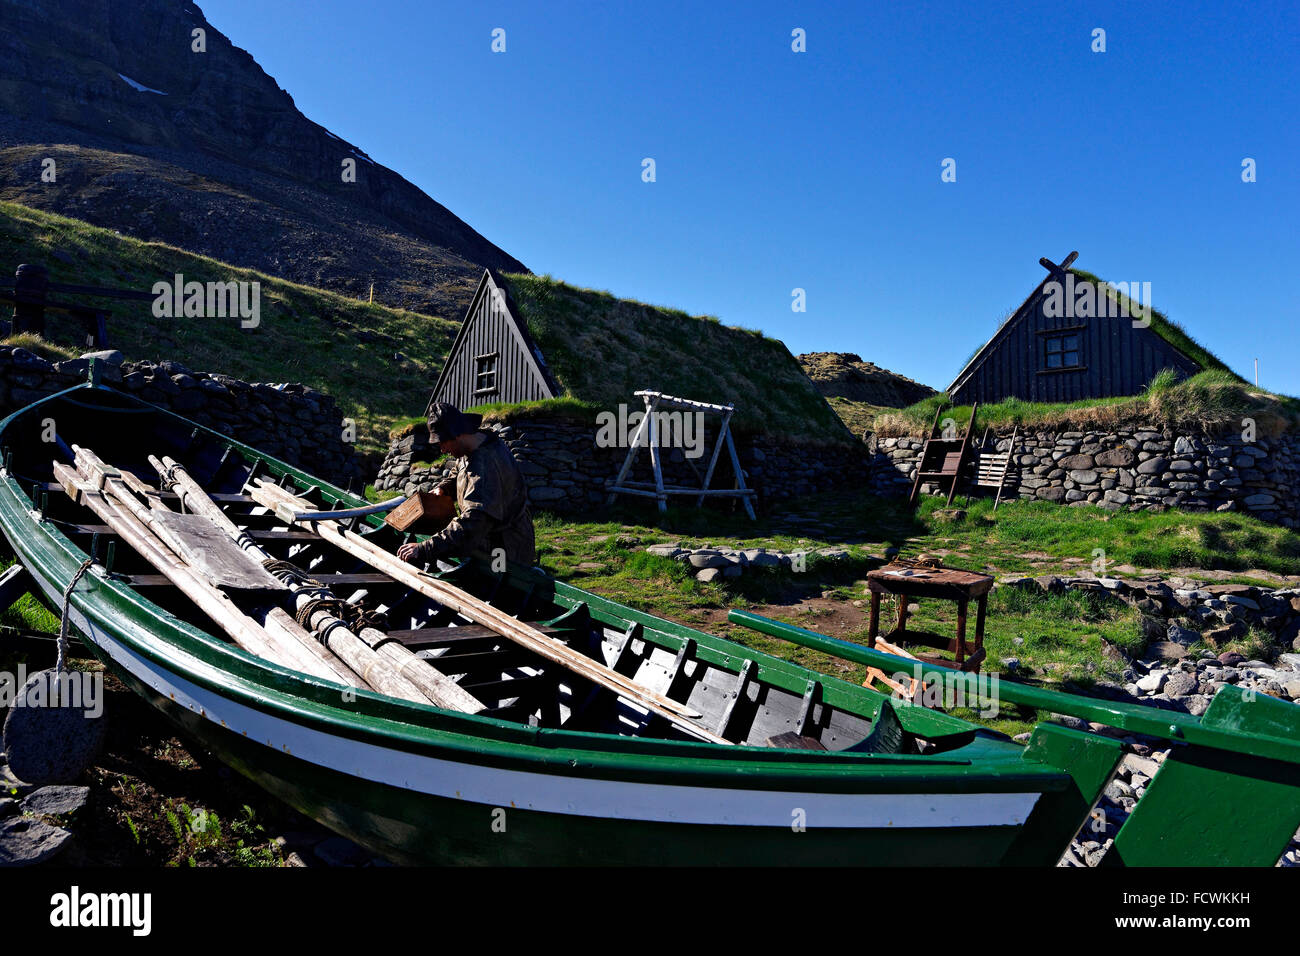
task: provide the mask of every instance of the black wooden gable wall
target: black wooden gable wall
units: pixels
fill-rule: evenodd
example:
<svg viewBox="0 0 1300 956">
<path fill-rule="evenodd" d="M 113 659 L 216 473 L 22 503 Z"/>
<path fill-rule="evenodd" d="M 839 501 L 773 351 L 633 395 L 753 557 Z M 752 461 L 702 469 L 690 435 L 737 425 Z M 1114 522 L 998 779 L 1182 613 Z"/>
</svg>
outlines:
<svg viewBox="0 0 1300 956">
<path fill-rule="evenodd" d="M 488 403 L 530 401 L 556 397 L 556 392 L 533 352 L 533 343 L 510 309 L 508 299 L 489 272 L 485 271 L 429 402 L 449 402 L 462 409 Z"/>
<path fill-rule="evenodd" d="M 1201 371 L 1200 365 L 1168 343 L 1148 327 L 1135 327 L 1131 317 L 1048 317 L 1041 286 L 952 384 L 948 393 L 953 404 L 994 403 L 1010 397 L 1039 402 L 1060 402 L 1138 394 L 1162 368 L 1174 369 L 1180 379 Z"/>
</svg>

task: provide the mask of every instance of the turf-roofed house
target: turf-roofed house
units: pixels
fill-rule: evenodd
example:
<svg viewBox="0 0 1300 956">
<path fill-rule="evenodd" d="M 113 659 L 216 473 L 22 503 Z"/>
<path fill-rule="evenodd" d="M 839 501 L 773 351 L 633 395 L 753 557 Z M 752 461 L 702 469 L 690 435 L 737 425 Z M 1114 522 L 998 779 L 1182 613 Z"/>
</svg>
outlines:
<svg viewBox="0 0 1300 956">
<path fill-rule="evenodd" d="M 1072 253 L 1060 264 L 1039 260 L 1049 273 L 962 368 L 946 391 L 953 404 L 994 403 L 1010 398 L 1046 403 L 1067 402 L 1139 394 L 1162 370 L 1170 370 L 1179 381 L 1208 369 L 1227 370 L 1225 365 L 1192 340 L 1181 328 L 1151 307 L 1149 283 L 1107 283 L 1086 272 L 1070 267 L 1078 253 Z"/>
<path fill-rule="evenodd" d="M 607 292 L 574 287 L 546 276 L 485 271 L 429 400 L 481 411 L 487 422 L 503 428 L 529 479 L 534 502 L 560 508 L 601 502 L 627 451 L 627 442 L 613 446 L 597 438 L 599 423 L 614 418 L 621 438 L 632 437 L 628 418 L 643 408 L 637 390 L 651 390 L 688 399 L 736 407 L 731 424 L 748 486 L 757 489 L 761 498 L 810 493 L 846 480 L 861 467 L 861 449 L 785 345 L 759 332 L 726 325 L 714 318 L 619 298 Z M 437 456 L 420 447 L 422 429 L 416 424 L 398 435 L 375 487 L 408 492 L 429 486 L 420 462 Z M 698 483 L 712 449 L 719 418 L 706 415 L 702 437 L 685 425 L 681 441 L 665 442 L 665 477 Z M 712 487 L 726 486 L 736 478 L 724 452 L 715 472 Z M 648 469 L 648 455 L 638 457 L 637 469 Z"/>
</svg>

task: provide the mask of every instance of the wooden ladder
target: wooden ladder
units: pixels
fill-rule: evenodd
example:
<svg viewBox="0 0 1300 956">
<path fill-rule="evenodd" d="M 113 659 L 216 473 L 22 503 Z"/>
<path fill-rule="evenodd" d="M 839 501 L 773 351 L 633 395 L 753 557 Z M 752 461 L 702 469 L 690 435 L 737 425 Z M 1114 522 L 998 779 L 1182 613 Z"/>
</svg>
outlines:
<svg viewBox="0 0 1300 956">
<path fill-rule="evenodd" d="M 910 505 L 915 503 L 922 483 L 927 481 L 937 484 L 942 489 L 946 483 L 948 491 L 947 503 L 951 506 L 970 448 L 970 436 L 979 404 L 977 401 L 972 407 L 970 417 L 965 430 L 960 438 L 942 436 L 939 426 L 944 407 L 937 409 L 931 432 L 924 446 L 909 499 Z"/>
<path fill-rule="evenodd" d="M 1013 431 L 1007 451 L 1003 453 L 996 452 L 996 435 L 994 438 L 993 451 L 989 452 L 982 450 L 988 447 L 988 429 L 981 443 L 981 450 L 977 457 L 975 479 L 974 484 L 976 488 L 988 488 L 997 490 L 993 511 L 996 511 L 1004 490 L 1007 477 L 1015 453 L 1018 424 Z"/>
</svg>

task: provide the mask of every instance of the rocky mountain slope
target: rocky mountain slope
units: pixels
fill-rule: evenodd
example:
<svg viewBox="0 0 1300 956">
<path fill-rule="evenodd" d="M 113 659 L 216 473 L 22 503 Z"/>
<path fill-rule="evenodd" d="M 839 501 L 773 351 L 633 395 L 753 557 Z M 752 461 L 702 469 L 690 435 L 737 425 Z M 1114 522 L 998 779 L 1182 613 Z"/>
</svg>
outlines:
<svg viewBox="0 0 1300 956">
<path fill-rule="evenodd" d="M 865 361 L 858 354 L 835 352 L 815 352 L 796 356 L 817 388 L 824 396 L 886 407 L 905 408 L 935 393 L 934 389 Z"/>
<path fill-rule="evenodd" d="M 377 298 L 387 303 L 457 318 L 484 266 L 519 271 L 523 266 L 413 184 L 307 118 L 256 61 L 208 23 L 197 5 L 183 0 L 0 0 L 0 198 L 69 215 L 146 240 L 157 240 L 293 280 L 358 296 L 374 281 Z M 355 160 L 355 182 L 343 182 L 342 162 Z M 46 158 L 55 160 L 55 182 L 43 181 Z M 204 30 L 205 51 L 194 51 L 194 30 Z"/>
</svg>

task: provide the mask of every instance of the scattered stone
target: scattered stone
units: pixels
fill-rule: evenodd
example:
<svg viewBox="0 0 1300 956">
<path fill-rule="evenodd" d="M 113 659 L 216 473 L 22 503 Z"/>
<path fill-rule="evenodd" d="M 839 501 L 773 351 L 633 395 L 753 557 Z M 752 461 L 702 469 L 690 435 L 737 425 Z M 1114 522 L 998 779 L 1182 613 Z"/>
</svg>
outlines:
<svg viewBox="0 0 1300 956">
<path fill-rule="evenodd" d="M 707 550 L 698 550 L 691 553 L 687 559 L 691 566 L 697 569 L 711 569 L 724 567 L 730 563 L 724 555 L 717 551 Z"/>
<path fill-rule="evenodd" d="M 1157 670 L 1143 677 L 1135 683 L 1139 691 L 1150 694 L 1158 693 L 1165 682 L 1166 676 L 1165 672 Z"/>
<path fill-rule="evenodd" d="M 1200 634 L 1174 622 L 1171 622 L 1168 627 L 1166 636 L 1169 641 L 1186 646 L 1190 646 L 1200 640 Z"/>
<path fill-rule="evenodd" d="M 1141 775 L 1147 778 L 1139 783 L 1130 778 L 1130 784 L 1135 788 L 1155 776 L 1159 769 L 1159 763 L 1153 757 L 1143 757 L 1129 753 L 1123 760 L 1122 768 L 1132 773 L 1134 777 Z"/>
<path fill-rule="evenodd" d="M 1060 714 L 1051 714 L 1053 720 L 1067 727 L 1077 730 L 1087 730 L 1088 722 L 1075 716 Z"/>
<path fill-rule="evenodd" d="M 23 800 L 21 808 L 25 814 L 60 816 L 75 813 L 87 804 L 89 797 L 89 786 L 51 785 L 39 788 L 31 793 Z"/>
<path fill-rule="evenodd" d="M 79 358 L 87 360 L 93 359 L 103 363 L 118 366 L 123 365 L 125 358 L 122 352 L 110 349 L 110 350 L 95 351 L 84 353 Z"/>
<path fill-rule="evenodd" d="M 700 569 L 695 576 L 697 580 L 703 583 L 710 583 L 715 581 L 722 576 L 722 572 L 718 567 Z"/>
<path fill-rule="evenodd" d="M 1186 646 L 1172 641 L 1160 641 L 1150 647 L 1150 652 L 1161 659 L 1168 661 L 1175 661 L 1185 658 L 1189 653 Z"/>
<path fill-rule="evenodd" d="M 1194 692 L 1198 686 L 1198 682 L 1195 676 L 1181 671 L 1176 671 L 1167 678 L 1163 690 L 1166 696 L 1172 699 L 1184 697 Z"/>
</svg>

